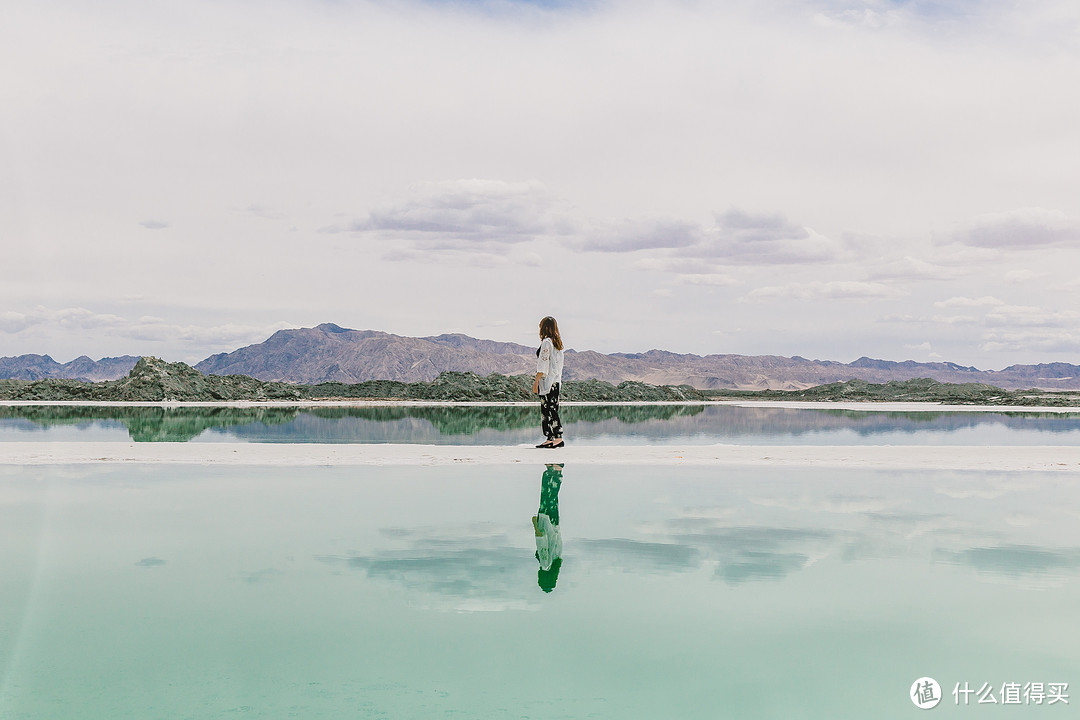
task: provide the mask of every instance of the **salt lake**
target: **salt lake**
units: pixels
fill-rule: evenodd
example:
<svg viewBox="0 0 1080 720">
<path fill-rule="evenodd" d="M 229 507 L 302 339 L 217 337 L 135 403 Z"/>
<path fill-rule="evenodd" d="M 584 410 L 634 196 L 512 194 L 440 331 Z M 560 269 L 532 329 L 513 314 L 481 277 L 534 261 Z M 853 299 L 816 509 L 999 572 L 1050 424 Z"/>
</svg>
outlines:
<svg viewBox="0 0 1080 720">
<path fill-rule="evenodd" d="M 541 479 L 555 470 L 541 463 L 430 467 L 236 467 L 130 464 L 3 466 L 0 476 L 0 718 L 388 717 L 393 718 L 900 718 L 920 712 L 908 697 L 913 681 L 928 675 L 941 684 L 940 716 L 997 714 L 1014 683 L 1029 690 L 1024 717 L 1069 717 L 1080 698 L 1033 704 L 1030 688 L 1080 682 L 1080 541 L 1078 473 L 966 472 L 754 467 L 645 467 L 566 464 L 554 485 L 563 545 L 559 567 L 540 567 L 531 520 L 541 502 Z M 991 685 L 996 709 L 960 692 Z"/>
</svg>

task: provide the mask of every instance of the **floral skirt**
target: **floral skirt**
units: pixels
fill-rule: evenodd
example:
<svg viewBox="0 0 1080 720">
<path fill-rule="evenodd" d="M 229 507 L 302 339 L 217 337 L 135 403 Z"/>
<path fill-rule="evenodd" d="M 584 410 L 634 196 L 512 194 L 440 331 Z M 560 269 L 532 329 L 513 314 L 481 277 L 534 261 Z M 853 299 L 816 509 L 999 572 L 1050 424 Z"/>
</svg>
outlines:
<svg viewBox="0 0 1080 720">
<path fill-rule="evenodd" d="M 554 383 L 546 395 L 540 395 L 541 406 L 542 430 L 547 439 L 557 439 L 562 437 L 562 427 L 559 412 L 559 383 Z"/>
</svg>

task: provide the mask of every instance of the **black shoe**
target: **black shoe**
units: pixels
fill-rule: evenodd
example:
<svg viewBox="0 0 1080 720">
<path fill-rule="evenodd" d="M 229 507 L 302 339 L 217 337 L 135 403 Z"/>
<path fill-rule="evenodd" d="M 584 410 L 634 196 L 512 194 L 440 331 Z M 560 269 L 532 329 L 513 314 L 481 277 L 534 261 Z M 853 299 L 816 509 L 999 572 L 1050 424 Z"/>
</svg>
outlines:
<svg viewBox="0 0 1080 720">
<path fill-rule="evenodd" d="M 542 443 L 535 446 L 537 448 L 548 448 L 552 447 L 552 442 L 551 440 L 547 440 Z"/>
<path fill-rule="evenodd" d="M 550 444 L 544 445 L 543 447 L 550 449 L 560 448 L 564 447 L 564 442 L 561 438 L 557 439 Z"/>
</svg>

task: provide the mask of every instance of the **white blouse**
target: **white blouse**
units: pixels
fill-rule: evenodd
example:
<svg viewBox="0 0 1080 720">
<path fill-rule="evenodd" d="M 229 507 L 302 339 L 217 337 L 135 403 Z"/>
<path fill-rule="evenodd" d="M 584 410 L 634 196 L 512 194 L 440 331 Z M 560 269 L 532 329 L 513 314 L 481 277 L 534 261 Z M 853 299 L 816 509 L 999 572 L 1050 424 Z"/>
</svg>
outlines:
<svg viewBox="0 0 1080 720">
<path fill-rule="evenodd" d="M 548 338 L 544 338 L 541 343 L 537 360 L 536 373 L 542 373 L 540 380 L 540 394 L 545 395 L 549 392 L 553 384 L 561 383 L 563 367 L 563 351 L 555 349 L 552 340 Z"/>
</svg>

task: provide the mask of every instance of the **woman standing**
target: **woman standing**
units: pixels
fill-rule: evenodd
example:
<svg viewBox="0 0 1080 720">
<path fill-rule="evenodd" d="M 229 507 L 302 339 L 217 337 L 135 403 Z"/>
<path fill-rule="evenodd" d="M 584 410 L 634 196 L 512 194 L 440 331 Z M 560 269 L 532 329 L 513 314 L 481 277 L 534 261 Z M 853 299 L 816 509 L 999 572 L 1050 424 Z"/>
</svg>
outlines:
<svg viewBox="0 0 1080 720">
<path fill-rule="evenodd" d="M 541 404 L 542 430 L 547 439 L 535 447 L 542 448 L 557 448 L 563 446 L 562 429 L 559 413 L 559 391 L 562 377 L 563 361 L 563 345 L 555 319 L 549 316 L 542 319 L 539 326 L 540 346 L 537 351 L 537 370 L 533 386 L 533 393 L 540 395 Z"/>
</svg>

